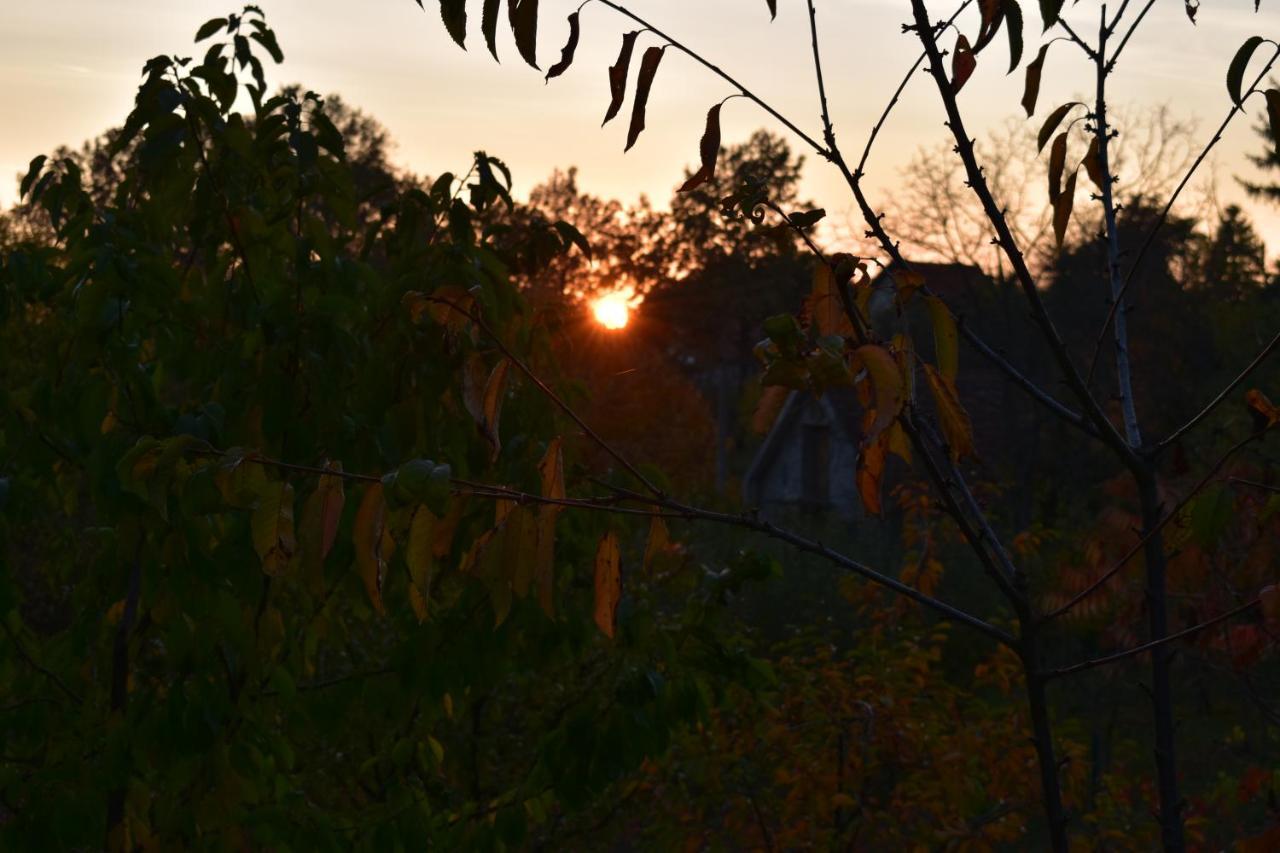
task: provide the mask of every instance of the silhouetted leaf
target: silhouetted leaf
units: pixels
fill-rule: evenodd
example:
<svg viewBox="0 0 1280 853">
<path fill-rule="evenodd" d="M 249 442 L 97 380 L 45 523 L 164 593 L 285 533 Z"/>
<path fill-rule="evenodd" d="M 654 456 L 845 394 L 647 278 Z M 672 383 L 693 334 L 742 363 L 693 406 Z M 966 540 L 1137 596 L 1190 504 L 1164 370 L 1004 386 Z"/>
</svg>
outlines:
<svg viewBox="0 0 1280 853">
<path fill-rule="evenodd" d="M 1089 177 L 1100 190 L 1104 189 L 1104 180 L 1102 172 L 1098 139 L 1095 134 L 1091 139 L 1090 145 L 1082 162 Z"/>
<path fill-rule="evenodd" d="M 226 18 L 215 18 L 207 21 L 199 28 L 193 42 L 198 43 L 212 36 L 222 29 L 225 28 L 228 22 Z"/>
<path fill-rule="evenodd" d="M 788 219 L 793 227 L 803 230 L 813 227 L 826 216 L 826 210 L 821 208 L 798 212 L 794 212 L 788 215 Z"/>
<path fill-rule="evenodd" d="M 1026 67 L 1025 87 L 1021 103 L 1028 117 L 1033 115 L 1038 97 L 1043 67 L 1049 44 L 1045 44 L 1040 49 L 1035 59 Z"/>
<path fill-rule="evenodd" d="M 957 40 L 952 59 L 952 75 L 951 88 L 953 93 L 958 93 L 972 74 L 976 67 L 976 59 L 967 39 L 964 35 L 960 35 Z"/>
<path fill-rule="evenodd" d="M 496 38 L 499 10 L 501 0 L 484 0 L 482 12 L 481 31 L 491 55 L 497 60 L 499 59 L 496 46 Z"/>
<path fill-rule="evenodd" d="M 1021 8 L 1016 0 L 1002 0 L 1003 9 L 1007 20 L 1006 27 L 1010 49 L 1010 64 L 1009 73 L 1014 72 L 1021 60 L 1024 48 L 1023 32 L 1025 27 Z"/>
<path fill-rule="evenodd" d="M 629 71 L 629 66 L 635 43 L 640 31 L 627 32 L 623 37 L 622 45 L 617 60 L 608 70 L 611 95 L 611 100 L 602 125 L 606 124 L 618 114 L 625 98 L 626 84 Z"/>
<path fill-rule="evenodd" d="M 576 11 L 567 18 L 570 30 L 567 42 L 563 48 L 560 60 L 548 70 L 546 77 L 547 81 L 564 73 L 572 63 L 579 39 L 579 13 Z"/>
<path fill-rule="evenodd" d="M 1077 173 L 1073 171 L 1066 181 L 1064 188 L 1053 203 L 1054 213 L 1054 219 L 1053 223 L 1056 242 L 1058 247 L 1062 246 L 1073 205 L 1077 178 Z"/>
<path fill-rule="evenodd" d="M 1064 132 L 1055 137 L 1051 150 L 1048 172 L 1048 191 L 1050 203 L 1055 203 L 1061 192 L 1061 182 L 1065 166 L 1068 138 L 1068 134 Z"/>
<path fill-rule="evenodd" d="M 658 66 L 665 51 L 665 47 L 654 46 L 647 49 L 643 55 L 638 76 L 631 121 L 628 131 L 627 142 L 623 152 L 631 150 L 645 126 L 645 118 L 647 103 L 651 88 Z"/>
<path fill-rule="evenodd" d="M 723 104 L 719 102 L 708 111 L 704 133 L 700 141 L 700 150 L 701 164 L 699 169 L 679 188 L 678 192 L 688 192 L 713 179 L 721 142 L 720 111 Z"/>
<path fill-rule="evenodd" d="M 539 68 L 536 59 L 536 43 L 538 7 L 539 0 L 508 0 L 508 14 L 518 51 L 528 64 L 535 69 Z"/>
<path fill-rule="evenodd" d="M 777 0 L 766 0 L 767 5 L 771 16 L 771 20 L 776 19 L 777 7 Z"/>
<path fill-rule="evenodd" d="M 30 163 L 28 171 L 21 181 L 20 188 L 20 198 L 25 198 L 33 185 L 39 176 L 47 160 L 47 156 L 42 154 L 35 157 Z"/>
<path fill-rule="evenodd" d="M 594 601 L 593 614 L 595 623 L 606 636 L 613 638 L 616 632 L 616 614 L 621 595 L 620 554 L 618 541 L 616 536 L 611 530 L 601 538 L 596 552 L 594 568 Z"/>
<path fill-rule="evenodd" d="M 1037 141 L 1037 150 L 1041 151 L 1048 140 L 1073 106 L 1080 106 L 1080 102 L 1073 101 L 1064 104 L 1053 111 L 1047 118 L 1038 134 Z"/>
<path fill-rule="evenodd" d="M 923 369 L 935 402 L 939 423 L 953 459 L 973 454 L 972 429 L 969 417 L 961 404 L 953 381 L 931 365 L 924 364 Z"/>
<path fill-rule="evenodd" d="M 1199 0 L 1184 0 L 1184 9 L 1188 18 L 1194 26 L 1196 22 L 1196 16 L 1199 10 L 1200 4 Z"/>
<path fill-rule="evenodd" d="M 1004 17 L 1004 0 L 979 0 L 980 22 L 980 29 L 972 48 L 972 53 L 977 54 L 987 46 L 998 32 Z"/>
<path fill-rule="evenodd" d="M 1280 89 L 1271 88 L 1264 91 L 1272 142 L 1280 152 Z"/>
<path fill-rule="evenodd" d="M 1043 24 L 1043 31 L 1047 31 L 1059 18 L 1061 9 L 1064 4 L 1064 0 L 1040 0 L 1040 8 Z"/>
<path fill-rule="evenodd" d="M 1245 41 L 1234 56 L 1229 66 L 1226 81 L 1228 92 L 1234 103 L 1238 106 L 1242 104 L 1242 94 L 1243 76 L 1255 50 L 1263 43 L 1264 39 L 1259 36 L 1252 36 Z"/>
</svg>

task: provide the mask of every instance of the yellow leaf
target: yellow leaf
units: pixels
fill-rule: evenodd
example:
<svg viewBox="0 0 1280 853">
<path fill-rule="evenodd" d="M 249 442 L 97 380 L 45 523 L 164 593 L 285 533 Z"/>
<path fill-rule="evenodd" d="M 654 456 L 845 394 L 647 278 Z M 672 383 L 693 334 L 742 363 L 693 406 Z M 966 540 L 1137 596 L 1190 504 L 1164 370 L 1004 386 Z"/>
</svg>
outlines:
<svg viewBox="0 0 1280 853">
<path fill-rule="evenodd" d="M 669 533 L 664 518 L 655 515 L 651 520 L 649 534 L 644 557 L 644 568 L 646 572 L 652 572 L 655 559 L 667 550 L 669 543 Z"/>
<path fill-rule="evenodd" d="M 923 364 L 924 372 L 934 398 L 943 434 L 949 446 L 952 458 L 958 460 L 961 456 L 974 454 L 972 428 L 969 417 L 960 402 L 954 383 L 931 365 Z"/>
<path fill-rule="evenodd" d="M 912 460 L 912 446 L 908 437 L 900 422 L 895 422 L 887 432 L 887 450 L 909 464 Z"/>
<path fill-rule="evenodd" d="M 615 637 L 617 608 L 621 597 L 620 554 L 618 541 L 616 536 L 611 530 L 601 538 L 596 552 L 594 572 L 594 619 L 601 632 L 611 638 Z"/>
<path fill-rule="evenodd" d="M 322 577 L 322 566 L 335 541 L 345 501 L 343 479 L 335 474 L 343 472 L 341 462 L 325 462 L 324 468 L 337 473 L 321 475 L 314 490 L 304 506 L 300 526 L 300 557 L 304 574 L 317 583 Z"/>
<path fill-rule="evenodd" d="M 427 600 L 424 594 L 419 588 L 417 584 L 410 582 L 409 587 L 409 600 L 412 608 L 419 623 L 424 623 L 427 619 L 429 614 Z"/>
<path fill-rule="evenodd" d="M 377 612 L 384 613 L 382 593 L 387 558 L 384 553 L 386 506 L 381 483 L 374 483 L 367 488 L 356 514 L 353 535 L 357 565 L 371 602 Z"/>
<path fill-rule="evenodd" d="M 543 497 L 559 500 L 566 497 L 563 468 L 563 462 L 562 441 L 560 437 L 556 437 L 549 443 L 546 451 L 538 467 L 541 475 L 542 493 Z"/>
<path fill-rule="evenodd" d="M 292 559 L 297 546 L 294 529 L 294 490 L 288 482 L 270 483 L 261 491 L 258 504 L 254 510 L 251 520 L 252 536 L 255 548 L 262 562 L 263 571 L 270 576 L 280 576 L 284 574 Z"/>
<path fill-rule="evenodd" d="M 905 402 L 905 393 L 901 374 L 893 355 L 880 345 L 868 344 L 855 349 L 854 356 L 867 370 L 874 392 L 874 405 L 875 417 L 869 429 L 869 433 L 865 440 L 869 440 L 875 437 L 897 418 Z"/>
<path fill-rule="evenodd" d="M 818 263 L 814 270 L 812 289 L 808 302 L 809 314 L 820 336 L 838 335 L 844 337 L 852 337 L 853 328 L 843 306 L 835 277 L 830 267 L 825 263 Z"/>
<path fill-rule="evenodd" d="M 931 318 L 934 336 L 935 352 L 935 360 L 941 373 L 954 383 L 958 372 L 958 364 L 959 352 L 957 327 L 950 311 L 943 301 L 935 297 L 927 297 L 926 302 Z"/>
<path fill-rule="evenodd" d="M 493 449 L 492 455 L 495 459 L 500 449 L 499 431 L 498 426 L 505 388 L 505 382 L 510 362 L 504 359 L 493 369 L 486 382 L 483 397 L 483 423 Z"/>
</svg>

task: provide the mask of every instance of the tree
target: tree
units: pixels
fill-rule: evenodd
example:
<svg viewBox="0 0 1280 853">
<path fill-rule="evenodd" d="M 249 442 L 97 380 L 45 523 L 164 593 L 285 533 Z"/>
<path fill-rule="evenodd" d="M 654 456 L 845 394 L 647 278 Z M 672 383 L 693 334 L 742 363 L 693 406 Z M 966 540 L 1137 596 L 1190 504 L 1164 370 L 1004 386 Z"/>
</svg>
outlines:
<svg viewBox="0 0 1280 853">
<path fill-rule="evenodd" d="M 1280 168 L 1280 143 L 1276 142 L 1277 128 L 1280 123 L 1280 103 L 1276 103 L 1275 96 L 1271 96 L 1268 101 L 1269 123 L 1255 125 L 1255 132 L 1263 141 L 1263 153 L 1259 155 L 1249 155 L 1248 159 L 1259 170 L 1270 173 Z M 1274 203 L 1280 203 L 1280 184 L 1253 181 L 1242 178 L 1236 178 L 1250 196 Z M 1280 91 L 1274 78 L 1269 91 Z"/>
<path fill-rule="evenodd" d="M 1084 39 L 1064 16 L 1062 3 L 1041 4 L 1044 30 L 1053 31 L 1027 68 L 1023 107 L 1034 115 L 1046 52 L 1060 41 L 1080 60 L 1095 93 L 1090 103 L 1068 102 L 1050 112 L 1038 135 L 1039 147 L 1051 143 L 1048 185 L 1055 241 L 1062 245 L 1072 216 L 1080 170 L 1096 186 L 1108 310 L 1099 339 L 1111 332 L 1117 406 L 1100 400 L 1063 339 L 1042 297 L 1038 278 L 984 170 L 957 98 L 1000 29 L 1008 31 L 1011 67 L 1019 66 L 1023 51 L 1022 10 L 1017 3 L 979 3 L 975 38 L 961 33 L 950 43 L 951 20 L 936 19 L 924 0 L 913 0 L 907 30 L 919 38 L 923 51 L 907 78 L 922 66 L 934 84 L 968 188 L 974 194 L 1054 368 L 1072 401 L 1066 405 L 960 325 L 942 303 L 935 303 L 936 363 L 921 363 L 909 339 L 878 340 L 866 314 L 865 260 L 822 251 L 807 234 L 816 217 L 771 204 L 764 187 L 742 187 L 723 206 L 754 218 L 771 212 L 803 238 L 820 260 L 811 303 L 812 323 L 783 315 L 768 323 L 769 343 L 761 347 L 766 381 L 817 392 L 838 384 L 859 383 L 871 410 L 857 477 L 869 509 L 877 511 L 884 460 L 892 452 L 918 459 L 991 584 L 1005 599 L 1015 634 L 827 548 L 818 549 L 833 562 L 1009 647 L 1020 663 L 1039 769 L 1049 843 L 1056 850 L 1068 849 L 1068 828 L 1047 690 L 1049 682 L 1149 652 L 1156 789 L 1161 840 L 1166 850 L 1186 849 L 1175 738 L 1172 644 L 1233 618 L 1273 619 L 1274 586 L 1257 590 L 1238 606 L 1175 632 L 1171 626 L 1166 532 L 1202 485 L 1168 511 L 1160 493 L 1170 451 L 1214 413 L 1280 344 L 1278 335 L 1206 405 L 1163 438 L 1153 441 L 1138 414 L 1129 322 L 1130 285 L 1187 181 L 1222 134 L 1217 132 L 1132 250 L 1119 226 L 1114 116 L 1109 112 L 1108 85 L 1124 50 L 1146 13 L 1123 4 L 1109 19 L 1103 8 L 1095 39 Z M 1106 452 L 1132 485 L 1140 521 L 1136 539 L 1118 561 L 1060 607 L 1044 609 L 1044 593 L 1015 558 L 976 499 L 957 460 L 972 449 L 972 436 L 955 390 L 954 340 L 961 334 L 1031 397 L 1077 431 L 1080 440 Z M 655 73 L 667 49 L 682 52 L 723 81 L 732 93 L 758 105 L 841 173 L 882 256 L 871 260 L 895 267 L 899 302 L 937 298 L 905 257 L 860 184 L 866 154 L 897 100 L 895 92 L 855 166 L 844 158 L 829 117 L 815 0 L 807 1 L 822 126 L 819 142 L 715 63 L 615 0 L 599 3 L 641 27 L 626 36 L 617 63 L 609 70 L 612 118 L 625 101 L 631 56 L 640 38 L 654 42 L 643 54 L 633 99 L 628 148 L 641 134 Z M 1147 643 L 1056 668 L 1045 661 L 1061 618 L 1101 589 L 1141 551 L 1146 569 Z M 1223 128 L 1240 112 L 1245 99 L 1261 94 L 1275 110 L 1280 91 L 1258 87 L 1280 55 L 1273 54 L 1250 83 L 1244 79 L 1251 59 L 1265 40 L 1253 36 L 1228 65 L 1227 86 L 1232 103 Z M 509 6 L 514 37 L 523 58 L 536 67 L 537 6 L 525 3 Z M 711 105 L 701 146 L 702 166 L 685 186 L 690 190 L 714 176 L 720 140 L 720 107 Z M 1255 388 L 1246 399 L 1257 426 L 1227 452 L 1224 461 L 1280 422 L 1280 412 Z M 442 0 L 440 9 L 449 34 L 461 45 L 467 38 L 466 5 L 462 0 Z M 572 62 L 580 34 L 579 11 L 569 18 L 571 36 L 547 79 L 562 73 Z M 918 366 L 934 404 L 933 416 L 918 406 L 910 380 Z M 796 534 L 765 524 L 762 530 L 804 549 L 813 545 Z M 481 23 L 492 49 L 497 6 L 490 4 Z M 716 519 L 748 529 L 762 529 L 750 515 Z M 648 505 L 674 506 L 656 490 Z M 1201 482 L 1206 484 L 1225 462 L 1219 460 Z M 1186 5 L 1193 24 L 1199 7 Z"/>
</svg>

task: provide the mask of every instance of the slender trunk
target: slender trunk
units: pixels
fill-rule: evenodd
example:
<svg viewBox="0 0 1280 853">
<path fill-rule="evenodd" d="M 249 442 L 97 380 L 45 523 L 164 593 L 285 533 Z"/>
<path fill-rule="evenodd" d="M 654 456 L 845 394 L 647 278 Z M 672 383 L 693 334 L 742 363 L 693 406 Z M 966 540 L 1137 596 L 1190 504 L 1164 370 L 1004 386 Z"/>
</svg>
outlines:
<svg viewBox="0 0 1280 853">
<path fill-rule="evenodd" d="M 1168 643 L 1151 650 L 1151 689 L 1155 736 L 1155 748 L 1160 806 L 1159 818 L 1163 848 L 1167 851 L 1184 851 L 1185 847 L 1177 773 L 1174 717 L 1170 673 L 1173 650 Z M 1144 546 L 1147 580 L 1147 601 L 1150 635 L 1153 640 L 1168 636 L 1169 631 L 1167 609 L 1166 576 L 1166 560 L 1162 535 L 1158 532 L 1151 536 L 1162 518 L 1154 473 L 1147 472 L 1138 477 L 1143 523 L 1143 536 L 1151 535 Z"/>
<path fill-rule="evenodd" d="M 1066 825 L 1066 814 L 1063 806 L 1058 761 L 1055 752 L 1046 692 L 1047 682 L 1041 671 L 1037 635 L 1024 630 L 1022 656 L 1033 739 L 1040 771 L 1043 804 L 1048 825 L 1051 846 L 1055 853 L 1066 853 L 1069 848 Z M 1031 624 L 1029 619 L 1023 625 Z"/>
</svg>

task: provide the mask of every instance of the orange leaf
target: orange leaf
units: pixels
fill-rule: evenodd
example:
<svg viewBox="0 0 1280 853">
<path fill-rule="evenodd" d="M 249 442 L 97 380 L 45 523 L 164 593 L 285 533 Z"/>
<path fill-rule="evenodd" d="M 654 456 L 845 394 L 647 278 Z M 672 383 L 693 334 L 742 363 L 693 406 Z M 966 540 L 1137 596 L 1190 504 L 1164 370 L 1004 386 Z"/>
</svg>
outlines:
<svg viewBox="0 0 1280 853">
<path fill-rule="evenodd" d="M 859 455 L 856 472 L 856 485 L 866 511 L 873 515 L 880 515 L 882 510 L 881 497 L 881 486 L 886 459 L 885 442 L 878 438 L 865 445 Z"/>
<path fill-rule="evenodd" d="M 964 455 L 972 455 L 974 451 L 970 419 L 960 402 L 954 383 L 934 367 L 924 363 L 923 368 L 936 405 L 942 430 L 951 452 L 952 458 L 957 459 Z"/>
<path fill-rule="evenodd" d="M 386 567 L 385 536 L 386 504 L 381 483 L 374 483 L 367 488 L 356 514 L 353 535 L 357 565 L 371 602 L 377 612 L 384 613 L 382 593 Z"/>
<path fill-rule="evenodd" d="M 617 608 L 621 597 L 620 552 L 616 535 L 611 530 L 601 538 L 595 558 L 594 577 L 594 619 L 601 632 L 611 638 L 615 637 Z"/>
<path fill-rule="evenodd" d="M 854 352 L 854 356 L 867 370 L 875 395 L 875 417 L 869 429 L 866 437 L 868 441 L 875 437 L 897 418 L 903 407 L 906 398 L 901 374 L 893 355 L 885 348 L 871 343 L 860 347 Z"/>
</svg>

